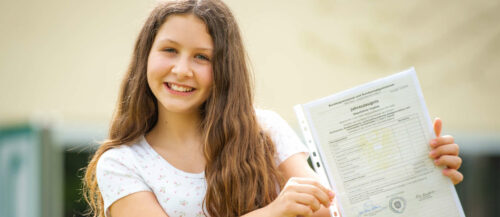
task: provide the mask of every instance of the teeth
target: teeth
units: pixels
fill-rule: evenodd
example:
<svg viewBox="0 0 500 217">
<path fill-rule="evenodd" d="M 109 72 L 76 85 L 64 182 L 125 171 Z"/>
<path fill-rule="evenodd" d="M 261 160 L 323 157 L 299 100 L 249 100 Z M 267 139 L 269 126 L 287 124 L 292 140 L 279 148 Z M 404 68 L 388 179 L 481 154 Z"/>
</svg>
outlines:
<svg viewBox="0 0 500 217">
<path fill-rule="evenodd" d="M 173 90 L 181 92 L 189 92 L 193 90 L 193 88 L 188 88 L 180 86 L 174 84 L 170 84 L 170 88 Z"/>
</svg>

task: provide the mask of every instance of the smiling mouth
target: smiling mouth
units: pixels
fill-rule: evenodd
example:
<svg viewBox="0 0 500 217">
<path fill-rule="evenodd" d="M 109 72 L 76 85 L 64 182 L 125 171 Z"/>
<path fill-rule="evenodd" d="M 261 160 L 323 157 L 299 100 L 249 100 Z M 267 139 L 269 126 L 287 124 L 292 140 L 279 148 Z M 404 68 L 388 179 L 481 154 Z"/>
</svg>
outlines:
<svg viewBox="0 0 500 217">
<path fill-rule="evenodd" d="M 177 84 L 166 82 L 165 81 L 166 86 L 171 90 L 179 92 L 183 92 L 186 93 L 191 92 L 195 90 L 195 88 L 190 87 L 186 86 L 182 86 Z"/>
</svg>

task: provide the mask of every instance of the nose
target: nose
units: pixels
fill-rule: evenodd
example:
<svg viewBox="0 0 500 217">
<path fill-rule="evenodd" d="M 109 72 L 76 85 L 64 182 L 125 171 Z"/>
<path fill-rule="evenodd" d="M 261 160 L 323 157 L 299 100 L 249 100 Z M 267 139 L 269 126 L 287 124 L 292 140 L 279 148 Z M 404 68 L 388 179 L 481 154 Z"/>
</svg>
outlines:
<svg viewBox="0 0 500 217">
<path fill-rule="evenodd" d="M 179 57 L 175 63 L 171 71 L 171 72 L 177 76 L 182 78 L 185 77 L 192 77 L 193 74 L 192 71 L 190 64 L 189 58 L 187 57 Z"/>
</svg>

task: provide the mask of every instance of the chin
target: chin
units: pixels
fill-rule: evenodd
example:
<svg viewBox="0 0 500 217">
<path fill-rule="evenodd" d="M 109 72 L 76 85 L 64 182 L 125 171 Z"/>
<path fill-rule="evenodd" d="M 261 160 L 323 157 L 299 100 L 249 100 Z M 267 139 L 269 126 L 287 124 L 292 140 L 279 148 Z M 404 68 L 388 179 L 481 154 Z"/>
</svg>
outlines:
<svg viewBox="0 0 500 217">
<path fill-rule="evenodd" d="M 199 112 L 199 106 L 189 106 L 171 105 L 163 105 L 164 109 L 165 110 L 172 113 L 192 113 Z"/>
</svg>

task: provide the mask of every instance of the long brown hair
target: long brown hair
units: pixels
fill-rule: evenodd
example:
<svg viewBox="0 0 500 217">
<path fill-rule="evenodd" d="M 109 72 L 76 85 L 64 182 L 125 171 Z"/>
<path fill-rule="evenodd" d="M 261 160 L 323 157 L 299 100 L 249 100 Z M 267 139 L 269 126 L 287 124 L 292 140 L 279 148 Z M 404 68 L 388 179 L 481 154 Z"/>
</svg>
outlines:
<svg viewBox="0 0 500 217">
<path fill-rule="evenodd" d="M 277 186 L 281 187 L 283 180 L 277 169 L 275 162 L 275 147 L 269 136 L 258 126 L 253 105 L 253 96 L 250 76 L 246 61 L 246 55 L 236 21 L 228 7 L 220 0 L 186 0 L 161 3 L 151 13 L 139 34 L 128 70 L 123 80 L 116 110 L 109 131 L 109 139 L 102 143 L 89 163 L 84 178 L 84 198 L 90 205 L 90 212 L 95 216 L 104 216 L 103 200 L 96 179 L 96 165 L 103 152 L 115 147 L 131 144 L 154 127 L 158 118 L 158 104 L 147 83 L 146 71 L 149 53 L 157 32 L 170 14 L 193 14 L 205 22 L 214 44 L 213 65 L 214 80 L 211 94 L 199 110 L 203 118 L 201 126 L 204 140 L 204 154 L 206 159 L 205 176 L 208 188 L 203 202 L 209 216 L 239 216 L 266 205 L 277 197 Z"/>
</svg>

